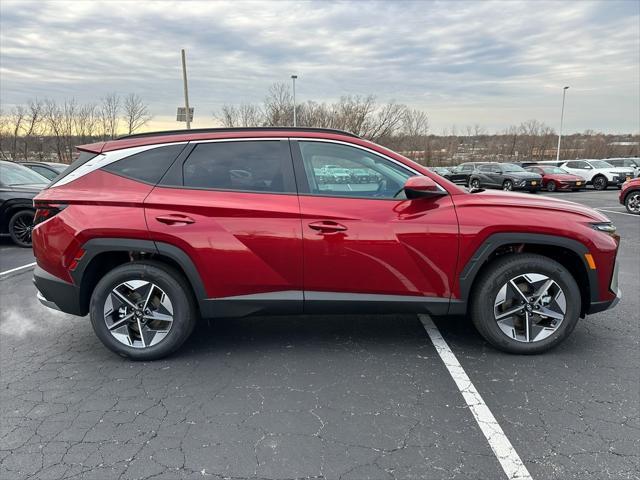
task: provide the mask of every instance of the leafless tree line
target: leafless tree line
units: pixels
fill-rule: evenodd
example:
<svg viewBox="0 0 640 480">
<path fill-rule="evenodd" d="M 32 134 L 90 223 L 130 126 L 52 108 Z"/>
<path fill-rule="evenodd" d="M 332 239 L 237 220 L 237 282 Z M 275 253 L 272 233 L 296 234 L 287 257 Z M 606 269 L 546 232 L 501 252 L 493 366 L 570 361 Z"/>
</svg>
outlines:
<svg viewBox="0 0 640 480">
<path fill-rule="evenodd" d="M 0 111 L 0 159 L 23 161 L 27 159 L 52 160 L 68 163 L 72 160 L 76 145 L 93 141 L 111 139 L 125 133 L 134 133 L 152 119 L 147 106 L 138 94 L 130 94 L 124 97 L 113 93 L 103 97 L 99 103 L 80 104 L 74 99 L 67 99 L 59 102 L 49 99 L 37 99 L 29 101 L 26 105 L 17 105 L 6 114 Z"/>
</svg>

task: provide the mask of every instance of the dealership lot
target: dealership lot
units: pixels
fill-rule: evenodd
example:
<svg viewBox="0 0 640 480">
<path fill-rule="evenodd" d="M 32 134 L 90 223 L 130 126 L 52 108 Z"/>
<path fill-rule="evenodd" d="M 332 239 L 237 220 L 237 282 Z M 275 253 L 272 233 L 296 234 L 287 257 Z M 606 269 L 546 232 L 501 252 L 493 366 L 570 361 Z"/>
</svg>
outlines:
<svg viewBox="0 0 640 480">
<path fill-rule="evenodd" d="M 87 320 L 48 310 L 37 302 L 29 268 L 13 270 L 34 261 L 30 252 L 1 241 L 0 271 L 9 273 L 0 276 L 0 478 L 414 478 L 506 478 L 499 461 L 417 316 L 260 317 L 203 322 L 185 347 L 173 357 L 153 363 L 134 363 L 115 356 L 100 345 Z M 620 254 L 620 284 L 625 296 L 616 309 L 583 319 L 569 339 L 557 349 L 541 356 L 512 356 L 495 351 L 484 342 L 466 319 L 434 319 L 437 327 L 534 479 L 564 479 L 639 478 L 640 425 L 638 380 L 640 261 L 640 217 L 629 215 L 617 201 L 617 190 L 558 193 L 547 196 L 574 200 L 601 210 L 618 226 L 622 239 Z"/>
</svg>

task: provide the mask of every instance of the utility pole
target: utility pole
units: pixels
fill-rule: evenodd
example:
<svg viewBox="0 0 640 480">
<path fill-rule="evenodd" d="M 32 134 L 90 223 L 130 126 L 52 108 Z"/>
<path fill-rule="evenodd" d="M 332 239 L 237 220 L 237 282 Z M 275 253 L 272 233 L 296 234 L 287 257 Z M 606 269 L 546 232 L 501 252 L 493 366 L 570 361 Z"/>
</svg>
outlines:
<svg viewBox="0 0 640 480">
<path fill-rule="evenodd" d="M 185 50 L 183 49 L 181 50 L 182 66 L 183 75 L 184 91 L 185 106 L 186 116 L 186 129 L 190 129 L 190 111 L 188 95 L 188 89 L 186 67 Z"/>
<path fill-rule="evenodd" d="M 556 162 L 557 161 L 559 161 L 560 153 L 561 142 L 563 126 L 563 121 L 565 102 L 566 93 L 569 88 L 569 86 L 565 86 L 563 89 L 562 107 L 561 112 L 561 119 L 559 135 L 558 141 Z"/>
<path fill-rule="evenodd" d="M 296 89 L 295 87 L 296 83 L 297 75 L 291 75 L 291 77 L 293 84 L 293 126 L 296 127 L 297 125 L 296 104 Z"/>
</svg>

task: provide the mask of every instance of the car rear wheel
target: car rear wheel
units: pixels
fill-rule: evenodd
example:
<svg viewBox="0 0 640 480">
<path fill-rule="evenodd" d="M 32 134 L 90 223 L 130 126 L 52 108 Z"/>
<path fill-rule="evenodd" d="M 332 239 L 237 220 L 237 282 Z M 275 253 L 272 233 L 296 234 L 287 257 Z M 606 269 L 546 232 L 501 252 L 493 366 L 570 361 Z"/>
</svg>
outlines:
<svg viewBox="0 0 640 480">
<path fill-rule="evenodd" d="M 548 192 L 552 192 L 556 191 L 557 187 L 555 181 L 551 180 L 547 183 L 547 184 L 546 188 Z"/>
<path fill-rule="evenodd" d="M 196 310 L 191 292 L 185 279 L 175 270 L 158 262 L 134 262 L 117 267 L 108 273 L 98 282 L 91 297 L 90 308 L 91 323 L 97 336 L 107 348 L 123 356 L 136 360 L 155 360 L 166 356 L 177 350 L 191 334 L 196 322 Z"/>
<path fill-rule="evenodd" d="M 505 180 L 503 183 L 502 188 L 503 190 L 508 191 L 512 191 L 513 189 L 513 182 L 510 180 Z"/>
<path fill-rule="evenodd" d="M 577 323 L 580 314 L 581 298 L 577 283 L 567 269 L 557 262 L 547 257 L 534 254 L 517 254 L 505 256 L 491 263 L 482 274 L 473 291 L 471 315 L 473 323 L 482 336 L 495 347 L 506 352 L 520 354 L 534 354 L 543 352 L 561 343 L 571 332 Z"/>
<path fill-rule="evenodd" d="M 633 214 L 640 214 L 640 191 L 634 191 L 627 195 L 625 199 L 625 206 L 628 211 Z"/>
<path fill-rule="evenodd" d="M 470 183 L 471 188 L 477 189 L 481 188 L 481 185 L 479 180 L 477 179 L 472 179 Z"/>
<path fill-rule="evenodd" d="M 12 240 L 18 246 L 26 248 L 31 247 L 32 243 L 32 234 L 34 211 L 26 209 L 17 212 L 11 217 L 8 226 L 9 233 Z"/>
<path fill-rule="evenodd" d="M 597 175 L 597 176 L 593 178 L 592 182 L 595 189 L 600 191 L 601 190 L 606 190 L 606 189 L 608 185 L 608 181 L 606 177 L 602 175 Z"/>
</svg>

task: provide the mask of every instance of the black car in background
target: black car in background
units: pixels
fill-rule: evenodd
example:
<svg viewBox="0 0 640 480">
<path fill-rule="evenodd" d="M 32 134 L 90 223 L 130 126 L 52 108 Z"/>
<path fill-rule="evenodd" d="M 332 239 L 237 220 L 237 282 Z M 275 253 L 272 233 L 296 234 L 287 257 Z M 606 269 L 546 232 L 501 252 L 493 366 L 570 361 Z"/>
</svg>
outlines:
<svg viewBox="0 0 640 480">
<path fill-rule="evenodd" d="M 542 182 L 542 176 L 536 173 L 529 172 L 517 165 L 509 163 L 487 163 L 478 166 L 470 176 L 469 181 L 469 186 L 473 188 L 499 188 L 507 191 L 518 190 L 523 190 L 531 192 L 536 192 L 541 188 Z"/>
<path fill-rule="evenodd" d="M 51 181 L 66 169 L 69 165 L 61 163 L 51 162 L 21 162 L 20 164 L 32 170 L 46 178 Z"/>
<path fill-rule="evenodd" d="M 478 166 L 484 164 L 484 162 L 466 162 L 452 168 L 449 174 L 444 176 L 448 179 L 454 183 L 469 186 L 469 178 L 471 174 L 476 168 Z"/>
<path fill-rule="evenodd" d="M 48 184 L 49 180 L 26 167 L 13 162 L 0 161 L 0 236 L 10 236 L 14 243 L 22 247 L 30 247 L 34 212 L 32 200 L 38 192 Z"/>
</svg>

